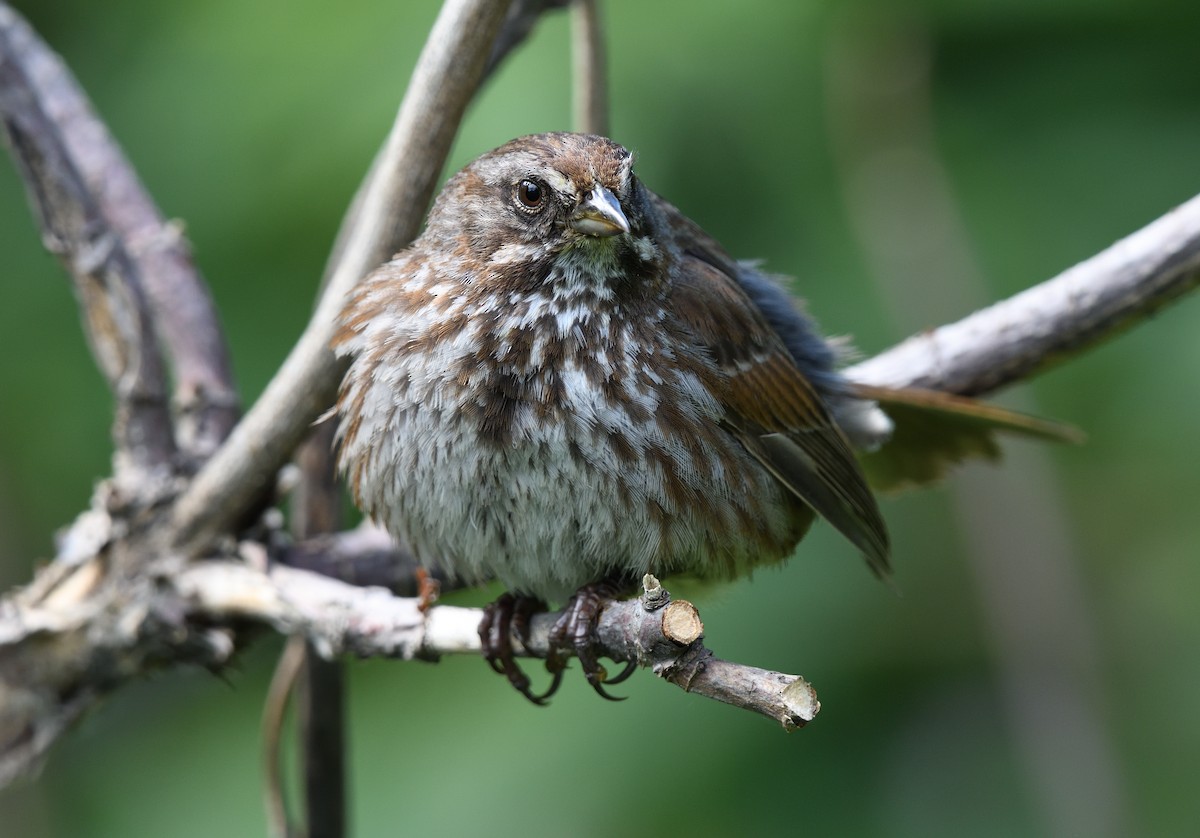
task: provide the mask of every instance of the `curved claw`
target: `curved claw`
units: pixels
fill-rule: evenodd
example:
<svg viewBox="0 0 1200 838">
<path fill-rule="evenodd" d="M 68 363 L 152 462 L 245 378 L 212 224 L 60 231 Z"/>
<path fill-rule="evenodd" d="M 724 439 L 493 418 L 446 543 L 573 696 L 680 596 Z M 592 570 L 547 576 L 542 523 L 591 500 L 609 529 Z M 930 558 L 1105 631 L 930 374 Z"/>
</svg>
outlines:
<svg viewBox="0 0 1200 838">
<path fill-rule="evenodd" d="M 636 661 L 628 661 L 625 665 L 620 673 L 615 677 L 611 679 L 605 679 L 604 684 L 608 686 L 613 686 L 621 683 L 628 679 L 633 673 L 637 669 L 637 665 Z"/>
<path fill-rule="evenodd" d="M 593 683 L 592 686 L 595 692 L 601 697 L 606 700 L 617 702 L 626 700 L 629 696 L 616 696 L 612 695 L 605 690 L 603 682 Z"/>
<path fill-rule="evenodd" d="M 552 673 L 552 680 L 546 691 L 539 696 L 532 695 L 528 692 L 522 692 L 530 701 L 539 706 L 546 706 L 550 698 L 555 695 L 562 683 L 564 669 Z"/>
<path fill-rule="evenodd" d="M 637 666 L 636 662 L 631 661 L 626 663 L 622 670 L 616 677 L 609 679 L 605 668 L 598 666 L 594 673 L 587 673 L 588 680 L 595 692 L 603 698 L 610 701 L 624 701 L 629 696 L 615 696 L 608 692 L 605 688 L 619 684 L 628 679 Z"/>
<path fill-rule="evenodd" d="M 540 695 L 532 692 L 529 678 L 516 662 L 511 638 L 515 634 L 522 643 L 527 643 L 530 615 L 543 605 L 538 600 L 506 593 L 486 608 L 478 630 L 484 658 L 494 671 L 505 676 L 513 687 L 535 705 L 544 706 L 557 689 L 561 680 L 561 674 L 556 675 L 547 691 Z"/>
<path fill-rule="evenodd" d="M 484 658 L 492 669 L 498 673 L 504 672 L 498 663 L 498 651 L 494 648 L 493 637 L 493 629 L 497 621 L 499 606 L 499 600 L 485 609 L 478 630 Z"/>
<path fill-rule="evenodd" d="M 595 635 L 600 615 L 607 601 L 617 595 L 619 590 L 616 584 L 606 581 L 583 587 L 573 596 L 552 629 L 550 636 L 550 652 L 547 657 L 547 668 L 554 672 L 565 668 L 564 651 L 573 651 L 594 691 L 607 700 L 618 701 L 626 698 L 611 695 L 605 688 L 628 678 L 636 664 L 631 662 L 615 679 L 609 680 L 605 669 L 600 665 Z"/>
<path fill-rule="evenodd" d="M 492 669 L 499 674 L 506 674 L 506 660 L 512 661 L 512 649 L 509 640 L 509 630 L 516 599 L 510 594 L 506 593 L 485 608 L 478 630 L 484 658 Z"/>
<path fill-rule="evenodd" d="M 551 631 L 546 667 L 552 677 L 550 685 L 541 695 L 532 692 L 529 678 L 516 662 L 513 637 L 527 646 L 529 641 L 530 619 L 536 611 L 545 607 L 543 602 L 531 597 L 506 592 L 486 608 L 479 626 L 479 634 L 484 657 L 493 671 L 504 675 L 512 686 L 534 705 L 545 706 L 561 685 L 569 653 L 574 652 L 593 691 L 608 701 L 622 701 L 627 697 L 612 695 L 605 689 L 626 680 L 636 668 L 636 662 L 628 662 L 615 678 L 608 679 L 606 670 L 600 664 L 595 634 L 600 615 L 606 602 L 619 593 L 619 587 L 610 581 L 582 587 L 571 599 Z"/>
</svg>

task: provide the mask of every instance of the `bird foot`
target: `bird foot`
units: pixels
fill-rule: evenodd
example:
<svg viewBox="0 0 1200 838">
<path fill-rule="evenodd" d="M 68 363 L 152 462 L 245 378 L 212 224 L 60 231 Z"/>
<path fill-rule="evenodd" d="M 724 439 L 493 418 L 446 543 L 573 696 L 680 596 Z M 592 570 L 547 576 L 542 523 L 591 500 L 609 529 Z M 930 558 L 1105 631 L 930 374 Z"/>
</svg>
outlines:
<svg viewBox="0 0 1200 838">
<path fill-rule="evenodd" d="M 522 644 L 528 645 L 530 617 L 546 607 L 542 601 L 528 596 L 506 593 L 486 607 L 479 631 L 485 659 L 496 673 L 505 675 L 512 686 L 534 704 L 543 706 L 558 690 L 571 653 L 578 657 L 587 680 L 598 694 L 609 700 L 624 700 L 608 693 L 604 687 L 621 683 L 628 678 L 636 667 L 636 662 L 629 662 L 615 678 L 609 678 L 606 670 L 599 662 L 596 633 L 599 618 L 606 604 L 621 592 L 615 583 L 601 582 L 584 586 L 572 596 L 562 614 L 551 628 L 546 666 L 552 677 L 549 687 L 541 694 L 533 693 L 529 678 L 516 662 L 512 639 L 514 634 Z"/>
<path fill-rule="evenodd" d="M 562 614 L 551 629 L 546 666 L 551 673 L 560 673 L 567 665 L 567 653 L 573 650 L 590 685 L 603 698 L 614 701 L 625 699 L 606 692 L 605 685 L 619 684 L 628 678 L 636 667 L 636 662 L 630 661 L 616 677 L 610 679 L 605 668 L 599 663 L 596 635 L 599 618 L 606 604 L 620 594 L 620 587 L 609 580 L 583 586 L 572 596 Z"/>
<path fill-rule="evenodd" d="M 540 695 L 532 692 L 530 680 L 516 661 L 512 640 L 514 633 L 523 645 L 527 645 L 529 634 L 529 621 L 532 614 L 545 609 L 545 603 L 533 597 L 505 593 L 484 609 L 484 616 L 478 629 L 484 657 L 493 670 L 506 676 L 512 686 L 535 705 L 543 706 L 557 690 L 562 678 L 561 670 L 554 673 L 550 687 Z"/>
</svg>

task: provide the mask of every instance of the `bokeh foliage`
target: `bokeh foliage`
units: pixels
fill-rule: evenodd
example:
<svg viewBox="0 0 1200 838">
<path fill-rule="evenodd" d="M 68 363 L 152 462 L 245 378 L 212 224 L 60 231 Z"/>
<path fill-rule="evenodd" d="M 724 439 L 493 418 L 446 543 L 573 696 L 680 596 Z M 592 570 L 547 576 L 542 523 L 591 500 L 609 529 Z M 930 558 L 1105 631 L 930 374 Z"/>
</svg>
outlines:
<svg viewBox="0 0 1200 838">
<path fill-rule="evenodd" d="M 1044 779 L 1029 765 L 955 517 L 945 488 L 886 501 L 902 598 L 875 583 L 848 546 L 821 529 L 783 570 L 765 571 L 700 602 L 713 645 L 723 656 L 807 675 L 826 708 L 812 727 L 788 736 L 757 718 L 683 695 L 643 674 L 628 684 L 629 702 L 604 704 L 573 678 L 547 711 L 526 705 L 478 660 L 351 663 L 352 785 L 357 834 L 745 834 L 1038 835 L 1056 830 Z M 303 326 L 340 215 L 382 136 L 435 11 L 436 3 L 274 1 L 167 4 L 136 0 L 24 0 L 15 4 L 69 62 L 168 216 L 183 219 L 223 316 L 244 398 L 258 394 Z M 1132 2 L 913 0 L 905 12 L 929 37 L 935 140 L 992 299 L 1057 273 L 1200 191 L 1200 14 L 1184 4 Z M 1082 449 L 1023 452 L 1050 461 L 1094 643 L 1094 702 L 1119 785 L 1113 831 L 1184 835 L 1200 821 L 1200 667 L 1200 476 L 1193 437 L 1200 414 L 1197 302 L 1193 299 L 1031 385 L 1041 411 L 1083 425 L 1091 439 Z M 863 350 L 877 350 L 927 324 L 889 315 L 853 233 L 828 123 L 829 44 L 895 5 L 840 2 L 647 3 L 611 0 L 604 9 L 609 26 L 614 136 L 639 153 L 639 172 L 731 249 L 789 274 L 830 333 L 852 333 Z M 278 641 L 262 640 L 223 681 L 203 672 L 173 672 L 123 691 L 60 746 L 38 780 L 0 794 L 0 833 L 17 836 L 262 835 L 256 720 Z M 22 582 L 107 468 L 110 402 L 86 351 L 68 286 L 54 261 L 40 250 L 13 167 L 0 167 L 0 584 Z M 552 16 L 490 83 L 472 110 L 454 152 L 454 167 L 517 134 L 569 127 L 567 19 Z M 1061 762 L 1088 777 L 1090 752 L 1082 747 Z M 1055 609 L 1032 589 L 1023 607 Z"/>
</svg>

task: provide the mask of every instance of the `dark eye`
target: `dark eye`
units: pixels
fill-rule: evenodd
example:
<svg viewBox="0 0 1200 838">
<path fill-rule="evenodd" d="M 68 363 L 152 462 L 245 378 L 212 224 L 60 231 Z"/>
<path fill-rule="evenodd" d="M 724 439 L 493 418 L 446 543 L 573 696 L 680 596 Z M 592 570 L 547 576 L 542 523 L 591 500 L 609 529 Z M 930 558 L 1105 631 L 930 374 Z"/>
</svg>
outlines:
<svg viewBox="0 0 1200 838">
<path fill-rule="evenodd" d="M 539 209 L 545 201 L 546 189 L 535 180 L 526 179 L 519 182 L 516 191 L 517 197 L 522 206 L 529 209 Z"/>
</svg>

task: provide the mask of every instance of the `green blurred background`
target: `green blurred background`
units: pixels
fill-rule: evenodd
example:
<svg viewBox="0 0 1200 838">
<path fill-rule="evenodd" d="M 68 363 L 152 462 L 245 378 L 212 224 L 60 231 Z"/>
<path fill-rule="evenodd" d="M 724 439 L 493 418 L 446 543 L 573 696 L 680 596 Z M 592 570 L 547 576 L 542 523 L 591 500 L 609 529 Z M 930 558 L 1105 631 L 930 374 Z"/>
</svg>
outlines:
<svg viewBox="0 0 1200 838">
<path fill-rule="evenodd" d="M 1187 835 L 1200 825 L 1200 478 L 1193 435 L 1200 419 L 1198 301 L 1188 299 L 1125 336 L 1036 380 L 1013 402 L 1085 427 L 1090 442 L 1076 449 L 1013 444 L 1005 467 L 972 467 L 939 489 L 886 500 L 901 597 L 874 581 L 849 546 L 820 528 L 784 569 L 765 571 L 700 602 L 712 646 L 724 657 L 808 676 L 825 704 L 817 723 L 789 736 L 757 717 L 685 695 L 641 672 L 627 685 L 628 702 L 604 703 L 572 677 L 548 710 L 528 706 L 479 660 L 350 663 L 353 819 L 357 834 L 605 835 L 610 834 Z M 866 353 L 1059 273 L 1200 191 L 1200 13 L 1194 5 L 1109 0 L 675 3 L 608 2 L 614 137 L 638 151 L 640 174 L 738 254 L 789 274 L 829 333 L 851 334 Z M 16 5 L 71 65 L 167 215 L 183 219 L 223 316 L 245 400 L 256 397 L 302 328 L 339 218 L 389 123 L 437 3 L 27 0 Z M 124 689 L 57 747 L 39 778 L 0 793 L 0 833 L 6 836 L 263 835 L 257 719 L 279 641 L 263 638 L 221 679 L 196 671 L 170 672 Z M 21 583 L 108 468 L 110 401 L 84 345 L 68 283 L 40 247 L 12 166 L 0 166 L 0 584 Z M 552 15 L 491 82 L 473 108 L 453 153 L 453 167 L 518 134 L 569 127 L 568 19 Z"/>
</svg>

